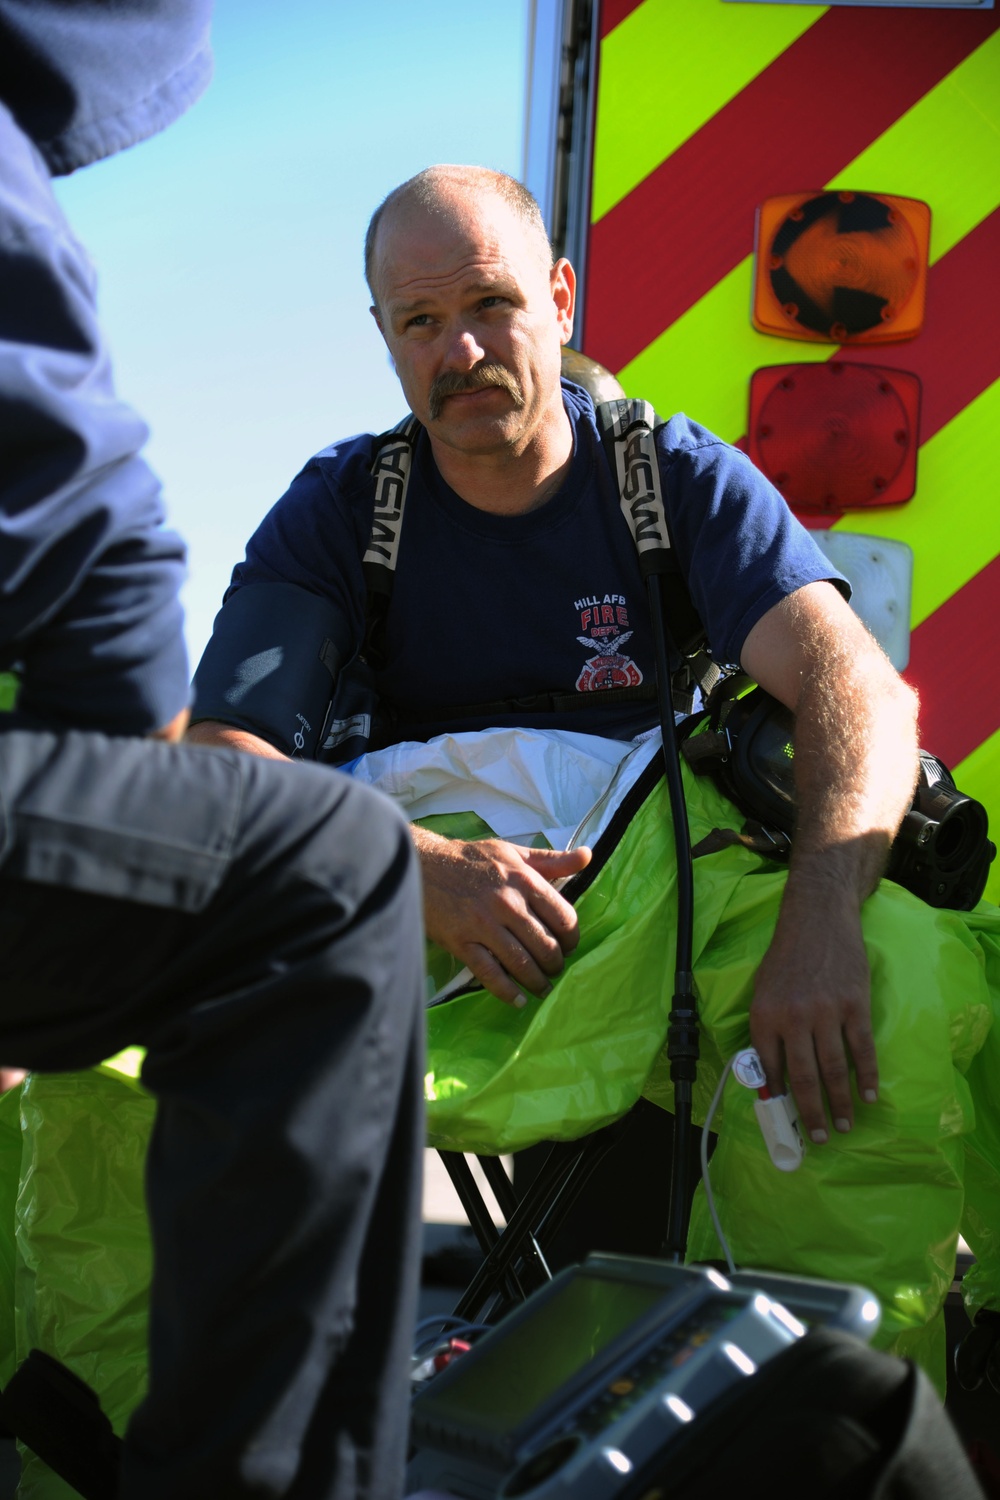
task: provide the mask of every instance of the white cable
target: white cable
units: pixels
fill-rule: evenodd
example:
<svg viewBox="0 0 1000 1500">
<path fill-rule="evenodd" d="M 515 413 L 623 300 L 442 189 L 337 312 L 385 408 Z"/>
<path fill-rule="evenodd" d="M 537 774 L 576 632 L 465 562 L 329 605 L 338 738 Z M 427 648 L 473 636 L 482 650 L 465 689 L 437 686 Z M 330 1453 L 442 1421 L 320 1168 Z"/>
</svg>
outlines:
<svg viewBox="0 0 1000 1500">
<path fill-rule="evenodd" d="M 701 1174 L 711 1218 L 729 1270 L 735 1273 L 736 1267 L 717 1212 L 710 1180 L 708 1154 L 708 1146 L 710 1127 L 723 1092 L 725 1084 L 736 1060 L 741 1053 L 737 1052 L 728 1060 L 723 1069 L 703 1125 L 700 1147 Z"/>
</svg>

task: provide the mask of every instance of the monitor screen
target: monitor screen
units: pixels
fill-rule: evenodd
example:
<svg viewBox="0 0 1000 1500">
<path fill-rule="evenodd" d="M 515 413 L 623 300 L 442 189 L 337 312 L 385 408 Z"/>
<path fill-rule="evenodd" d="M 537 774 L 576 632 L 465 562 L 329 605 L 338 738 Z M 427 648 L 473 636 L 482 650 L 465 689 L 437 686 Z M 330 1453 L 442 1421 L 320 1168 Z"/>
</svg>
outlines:
<svg viewBox="0 0 1000 1500">
<path fill-rule="evenodd" d="M 578 1274 L 567 1279 L 551 1296 L 536 1303 L 530 1316 L 498 1330 L 477 1355 L 468 1356 L 455 1364 L 455 1378 L 442 1389 L 431 1388 L 417 1403 L 433 1419 L 498 1436 L 515 1430 L 620 1334 L 658 1304 L 670 1300 L 670 1289 L 657 1285 Z"/>
</svg>

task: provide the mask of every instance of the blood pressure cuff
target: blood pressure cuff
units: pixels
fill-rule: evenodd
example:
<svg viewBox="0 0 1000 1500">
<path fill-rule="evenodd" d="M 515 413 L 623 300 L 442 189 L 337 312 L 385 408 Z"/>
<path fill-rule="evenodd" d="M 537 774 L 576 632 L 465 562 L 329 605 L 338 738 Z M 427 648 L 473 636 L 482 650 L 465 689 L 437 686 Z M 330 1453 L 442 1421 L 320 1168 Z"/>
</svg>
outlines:
<svg viewBox="0 0 1000 1500">
<path fill-rule="evenodd" d="M 247 585 L 230 594 L 216 618 L 213 633 L 195 675 L 192 721 L 215 719 L 258 735 L 292 758 L 317 759 L 338 673 L 352 651 L 346 623 L 330 601 L 293 584 L 277 582 Z"/>
</svg>

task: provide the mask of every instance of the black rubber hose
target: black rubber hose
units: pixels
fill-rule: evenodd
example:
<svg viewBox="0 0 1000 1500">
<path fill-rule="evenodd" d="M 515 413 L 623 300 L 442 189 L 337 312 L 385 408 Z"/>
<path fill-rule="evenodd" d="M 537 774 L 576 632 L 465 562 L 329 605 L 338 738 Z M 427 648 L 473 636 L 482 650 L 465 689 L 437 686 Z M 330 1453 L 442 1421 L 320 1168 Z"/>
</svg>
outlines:
<svg viewBox="0 0 1000 1500">
<path fill-rule="evenodd" d="M 663 593 L 665 580 L 662 574 L 650 573 L 646 580 L 652 627 L 664 770 L 673 823 L 677 866 L 677 910 L 674 991 L 669 1021 L 667 1050 L 674 1093 L 674 1124 L 667 1231 L 662 1253 L 678 1264 L 683 1260 L 687 1242 L 693 1156 L 692 1097 L 699 1052 L 697 1006 L 693 988 L 692 958 L 693 942 L 693 872 L 690 835 L 671 689 L 670 646 L 665 623 Z"/>
</svg>

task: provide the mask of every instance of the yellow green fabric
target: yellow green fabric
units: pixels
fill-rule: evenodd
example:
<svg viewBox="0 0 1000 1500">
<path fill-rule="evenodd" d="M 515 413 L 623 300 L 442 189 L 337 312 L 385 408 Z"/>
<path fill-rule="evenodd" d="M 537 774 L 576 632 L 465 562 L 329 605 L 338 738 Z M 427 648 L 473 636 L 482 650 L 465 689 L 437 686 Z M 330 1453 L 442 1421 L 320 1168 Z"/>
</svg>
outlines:
<svg viewBox="0 0 1000 1500">
<path fill-rule="evenodd" d="M 879 1343 L 918 1360 L 940 1381 L 944 1343 L 940 1309 L 952 1275 L 959 1224 L 978 1257 L 965 1286 L 970 1307 L 1000 1304 L 1000 1027 L 993 1024 L 1000 997 L 1000 911 L 985 901 L 974 913 L 938 912 L 886 882 L 865 907 L 864 925 L 873 978 L 873 1015 L 881 1069 L 879 1105 L 857 1104 L 856 1130 L 808 1153 L 796 1174 L 777 1173 L 763 1148 L 749 1092 L 729 1081 L 718 1118 L 722 1133 L 711 1171 L 717 1202 L 737 1261 L 860 1282 L 877 1292 L 885 1313 Z M 662 1048 L 671 996 L 676 878 L 668 803 L 661 782 L 644 801 L 609 861 L 577 903 L 582 939 L 549 997 L 518 1012 L 479 990 L 429 1011 L 429 1143 L 449 1149 L 502 1153 L 544 1139 L 575 1138 L 623 1114 L 641 1093 L 669 1109 L 672 1098 Z M 75 1074 L 35 1075 L 0 1103 L 0 1385 L 34 1345 L 62 1360 L 96 1390 L 120 1433 L 144 1388 L 150 1250 L 141 1179 L 155 1105 L 136 1080 L 142 1054 L 132 1049 L 102 1068 Z M 785 878 L 782 868 L 735 845 L 696 860 L 695 974 L 704 1033 L 695 1110 L 702 1119 L 725 1059 L 749 1040 L 747 1016 L 755 968 L 769 940 Z M 693 842 L 739 818 L 712 785 L 685 774 Z M 26 1453 L 20 1500 L 72 1500 L 72 1492 L 37 1459 Z M 690 1257 L 716 1257 L 718 1250 L 700 1189 L 692 1217 Z M 466 837 L 488 834 L 482 822 L 455 815 L 434 822 L 439 832 Z M 455 965 L 438 953 L 439 983 Z"/>
<path fill-rule="evenodd" d="M 917 1359 L 942 1383 L 943 1327 L 940 1310 L 953 1274 L 960 1223 L 979 1261 L 966 1286 L 971 1305 L 1000 1305 L 1000 1031 L 993 1023 L 1000 1000 L 1000 910 L 984 902 L 974 913 L 935 911 L 901 888 L 885 881 L 864 909 L 864 928 L 873 982 L 873 1022 L 882 1078 L 878 1105 L 856 1104 L 856 1129 L 821 1148 L 810 1146 L 799 1171 L 782 1175 L 770 1163 L 754 1116 L 752 1093 L 729 1081 L 718 1118 L 722 1137 L 712 1165 L 712 1185 L 734 1256 L 739 1263 L 857 1282 L 874 1290 L 884 1306 L 880 1345 Z M 669 1109 L 672 1100 L 663 1045 L 672 988 L 676 875 L 668 802 L 662 781 L 643 803 L 617 849 L 577 904 L 582 939 L 548 998 L 516 1011 L 479 990 L 429 1011 L 428 1115 L 430 1144 L 446 1149 L 500 1154 L 542 1139 L 574 1139 L 621 1115 L 642 1094 Z M 786 875 L 782 867 L 735 845 L 695 860 L 694 974 L 703 1031 L 695 1114 L 703 1118 L 725 1060 L 749 1041 L 748 1014 L 754 973 L 771 936 Z M 739 816 L 711 784 L 684 773 L 693 841 L 738 824 Z M 699 1188 L 688 1247 L 691 1259 L 719 1256 L 718 1244 Z"/>
<path fill-rule="evenodd" d="M 16 1367 L 14 1320 L 15 1243 L 14 1230 L 22 1151 L 19 1106 L 20 1088 L 15 1088 L 0 1096 L 0 1389 L 6 1386 Z"/>
<path fill-rule="evenodd" d="M 0 1100 L 0 1326 L 3 1332 L 0 1384 L 4 1384 L 34 1346 L 60 1360 L 95 1390 L 119 1435 L 145 1390 L 148 1292 L 151 1258 L 143 1185 L 146 1150 L 155 1108 L 153 1100 L 129 1074 L 137 1059 L 125 1056 L 120 1064 L 60 1075 L 35 1074 Z M 28 1450 L 23 1448 L 19 1500 L 78 1500 L 77 1493 Z"/>
</svg>

